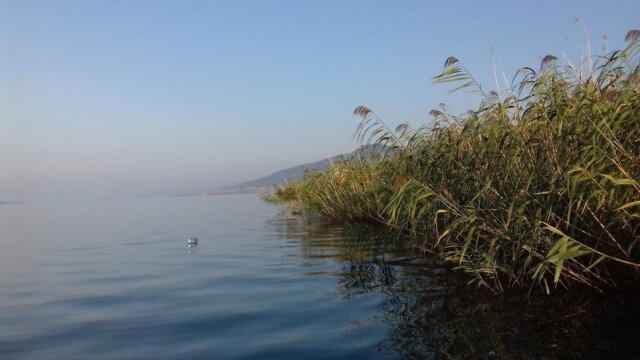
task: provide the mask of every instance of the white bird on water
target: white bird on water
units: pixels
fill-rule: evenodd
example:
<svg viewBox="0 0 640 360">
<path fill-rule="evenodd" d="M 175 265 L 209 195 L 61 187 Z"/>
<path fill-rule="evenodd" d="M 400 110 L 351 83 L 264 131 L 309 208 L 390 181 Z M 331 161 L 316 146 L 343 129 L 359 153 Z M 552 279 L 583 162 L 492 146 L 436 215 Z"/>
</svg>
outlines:
<svg viewBox="0 0 640 360">
<path fill-rule="evenodd" d="M 189 246 L 193 246 L 198 245 L 198 238 L 196 237 L 191 237 L 187 238 L 187 245 Z"/>
</svg>

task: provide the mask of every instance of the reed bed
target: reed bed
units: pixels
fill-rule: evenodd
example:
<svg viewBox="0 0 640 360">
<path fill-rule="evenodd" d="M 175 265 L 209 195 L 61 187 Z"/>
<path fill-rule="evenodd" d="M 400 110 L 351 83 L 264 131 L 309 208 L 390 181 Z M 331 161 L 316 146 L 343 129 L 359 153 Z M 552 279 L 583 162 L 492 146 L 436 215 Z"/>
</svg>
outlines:
<svg viewBox="0 0 640 360">
<path fill-rule="evenodd" d="M 600 57 L 590 56 L 577 66 L 550 55 L 545 57 L 538 68 L 521 68 L 506 91 L 485 93 L 456 57 L 447 58 L 443 72 L 434 78 L 435 83 L 452 83 L 455 90 L 472 90 L 481 94 L 481 105 L 461 116 L 449 115 L 443 107 L 429 112 L 433 120 L 430 126 L 414 128 L 405 123 L 392 130 L 369 108 L 360 105 L 353 112 L 361 119 L 354 136 L 360 144 L 381 144 L 386 156 L 374 163 L 350 161 L 335 164 L 325 172 L 309 172 L 303 180 L 291 183 L 277 190 L 268 197 L 272 201 L 287 203 L 296 210 L 311 216 L 320 216 L 339 222 L 379 224 L 401 239 L 426 252 L 436 253 L 470 275 L 470 282 L 500 293 L 508 287 L 538 288 L 548 293 L 559 287 L 588 286 L 602 291 L 613 288 L 637 287 L 640 279 L 640 77 L 640 29 L 627 33 L 627 48 Z"/>
</svg>

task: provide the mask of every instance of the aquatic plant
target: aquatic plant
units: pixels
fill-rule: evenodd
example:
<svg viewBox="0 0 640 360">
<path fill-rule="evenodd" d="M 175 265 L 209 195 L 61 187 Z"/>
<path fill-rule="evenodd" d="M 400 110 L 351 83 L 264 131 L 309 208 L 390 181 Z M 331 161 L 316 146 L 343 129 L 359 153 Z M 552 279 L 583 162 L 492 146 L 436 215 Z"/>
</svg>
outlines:
<svg viewBox="0 0 640 360">
<path fill-rule="evenodd" d="M 640 80 L 640 31 L 632 30 L 627 35 L 628 47 L 600 57 L 589 56 L 587 67 L 562 62 L 553 55 L 544 56 L 538 71 L 528 66 L 519 70 L 506 92 L 485 92 L 457 58 L 449 56 L 442 72 L 433 79 L 435 83 L 454 83 L 453 91 L 472 90 L 482 95 L 481 105 L 461 116 L 449 115 L 444 107 L 429 112 L 434 119 L 432 126 L 414 129 L 404 123 L 393 131 L 369 108 L 360 105 L 353 112 L 360 120 L 354 136 L 360 143 L 380 144 L 391 150 L 382 160 L 373 164 L 355 161 L 339 162 L 325 172 L 309 173 L 303 180 L 289 184 L 270 196 L 288 203 L 305 213 L 319 215 L 336 221 L 378 223 L 424 252 L 438 254 L 472 276 L 470 281 L 499 292 L 510 286 L 524 287 L 538 285 L 547 292 L 558 286 L 565 287 L 581 284 L 601 290 L 614 287 L 637 286 L 640 273 Z"/>
</svg>

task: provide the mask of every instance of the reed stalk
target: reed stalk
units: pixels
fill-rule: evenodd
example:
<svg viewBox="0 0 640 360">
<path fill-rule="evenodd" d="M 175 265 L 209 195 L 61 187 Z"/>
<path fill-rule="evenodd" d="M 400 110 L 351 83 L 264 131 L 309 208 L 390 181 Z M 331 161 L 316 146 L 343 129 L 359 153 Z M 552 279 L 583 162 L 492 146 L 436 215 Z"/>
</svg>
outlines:
<svg viewBox="0 0 640 360">
<path fill-rule="evenodd" d="M 470 275 L 470 282 L 500 292 L 507 287 L 537 287 L 549 293 L 556 288 L 583 285 L 600 290 L 617 287 L 637 287 L 640 276 L 640 85 L 640 31 L 633 30 L 627 34 L 628 47 L 601 57 L 588 57 L 589 73 L 577 76 L 573 64 L 564 64 L 553 55 L 545 56 L 538 71 L 528 66 L 520 70 L 503 96 L 493 92 L 486 93 L 456 57 L 449 57 L 441 74 L 434 78 L 435 83 L 454 83 L 454 91 L 473 89 L 483 95 L 480 105 L 462 116 L 454 116 L 439 108 L 429 112 L 434 119 L 432 126 L 414 129 L 405 124 L 393 131 L 367 107 L 358 106 L 353 113 L 361 119 L 354 137 L 362 143 L 379 144 L 393 150 L 374 164 L 355 161 L 338 163 L 325 172 L 311 172 L 301 181 L 288 184 L 270 195 L 271 199 L 285 202 L 305 214 L 322 216 L 337 222 L 376 223 L 419 248 L 436 253 Z"/>
</svg>

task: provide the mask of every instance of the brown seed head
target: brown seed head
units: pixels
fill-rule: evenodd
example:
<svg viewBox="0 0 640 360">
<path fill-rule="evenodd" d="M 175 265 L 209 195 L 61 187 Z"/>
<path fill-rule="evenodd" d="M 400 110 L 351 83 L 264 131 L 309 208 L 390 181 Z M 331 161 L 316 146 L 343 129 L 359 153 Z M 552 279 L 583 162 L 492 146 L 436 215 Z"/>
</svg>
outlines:
<svg viewBox="0 0 640 360">
<path fill-rule="evenodd" d="M 403 122 L 396 127 L 395 131 L 399 133 L 404 131 L 408 129 L 409 127 L 409 126 L 408 122 Z"/>
<path fill-rule="evenodd" d="M 444 64 L 445 69 L 446 68 L 460 61 L 456 58 L 457 57 L 451 56 L 447 58 Z"/>
<path fill-rule="evenodd" d="M 640 30 L 634 29 L 635 30 L 631 30 L 626 34 L 625 39 L 625 41 L 630 42 L 632 42 L 640 40 Z"/>
<path fill-rule="evenodd" d="M 556 56 L 552 55 L 547 55 L 542 59 L 541 63 L 541 67 L 549 66 L 556 62 L 558 59 Z"/>
<path fill-rule="evenodd" d="M 368 116 L 372 111 L 368 108 L 365 106 L 359 106 L 354 109 L 353 114 L 357 116 L 363 117 L 363 118 Z"/>
<path fill-rule="evenodd" d="M 443 114 L 443 112 L 437 109 L 432 109 L 429 113 L 430 116 L 435 117 L 442 116 Z"/>
</svg>

